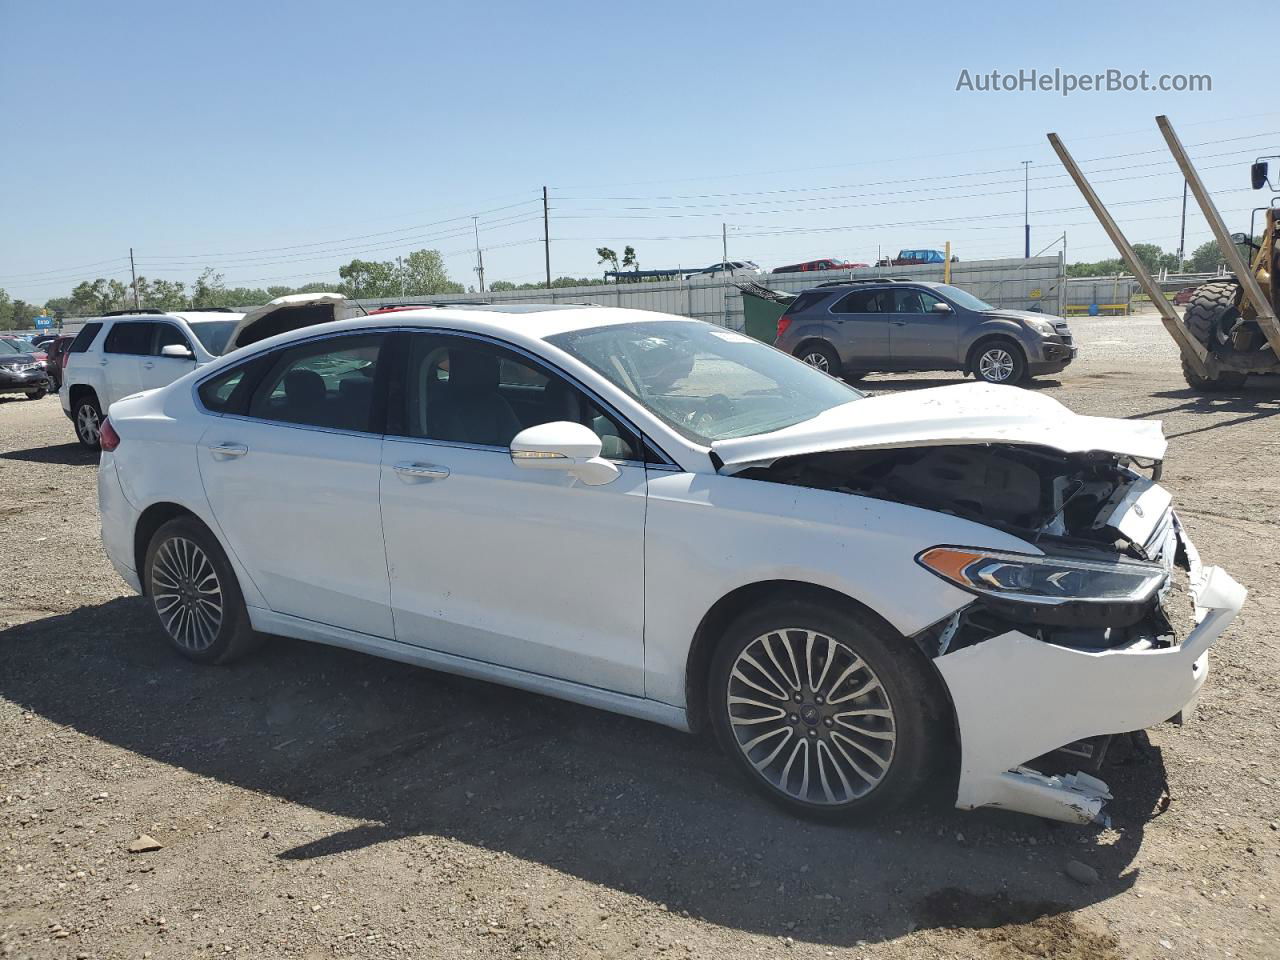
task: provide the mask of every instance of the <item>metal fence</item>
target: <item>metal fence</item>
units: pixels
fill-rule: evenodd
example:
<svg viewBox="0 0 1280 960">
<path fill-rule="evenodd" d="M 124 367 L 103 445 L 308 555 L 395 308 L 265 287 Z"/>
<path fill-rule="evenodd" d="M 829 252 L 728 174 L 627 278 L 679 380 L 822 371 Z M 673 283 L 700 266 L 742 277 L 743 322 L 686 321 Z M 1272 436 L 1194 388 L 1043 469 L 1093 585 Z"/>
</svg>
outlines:
<svg viewBox="0 0 1280 960">
<path fill-rule="evenodd" d="M 581 303 L 656 311 L 710 321 L 739 331 L 745 325 L 740 291 L 724 278 L 713 276 L 695 276 L 685 280 L 612 284 L 577 287 L 444 295 L 436 297 L 361 299 L 364 307 L 406 302 Z M 951 264 L 951 282 L 999 308 L 1030 309 L 1060 314 L 1064 287 L 1061 257 L 1051 257 L 958 262 Z M 754 278 L 765 287 L 794 293 L 831 280 L 884 276 L 941 282 L 944 278 L 944 264 L 766 275 Z"/>
</svg>

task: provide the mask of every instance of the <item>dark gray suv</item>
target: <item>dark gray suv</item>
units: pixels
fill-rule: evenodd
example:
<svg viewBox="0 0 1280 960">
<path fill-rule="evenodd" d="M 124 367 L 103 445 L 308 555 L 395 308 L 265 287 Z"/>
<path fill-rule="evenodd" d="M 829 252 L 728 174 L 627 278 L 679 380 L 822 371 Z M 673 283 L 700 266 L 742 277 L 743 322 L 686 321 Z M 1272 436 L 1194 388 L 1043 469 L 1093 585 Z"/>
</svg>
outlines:
<svg viewBox="0 0 1280 960">
<path fill-rule="evenodd" d="M 1075 357 L 1076 351 L 1068 325 L 1059 318 L 1035 312 L 998 309 L 959 288 L 939 283 L 884 279 L 830 283 L 802 292 L 779 319 L 775 346 L 835 376 L 853 379 L 872 371 L 962 370 L 990 383 L 1018 383 L 1033 375 L 1060 373 Z"/>
</svg>

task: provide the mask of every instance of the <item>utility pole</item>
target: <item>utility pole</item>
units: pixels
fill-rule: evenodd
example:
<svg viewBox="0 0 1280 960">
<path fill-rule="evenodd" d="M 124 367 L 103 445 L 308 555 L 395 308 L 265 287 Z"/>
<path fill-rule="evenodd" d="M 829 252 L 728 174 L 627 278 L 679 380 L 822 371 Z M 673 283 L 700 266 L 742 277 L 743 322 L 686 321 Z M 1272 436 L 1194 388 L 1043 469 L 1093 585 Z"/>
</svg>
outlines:
<svg viewBox="0 0 1280 960">
<path fill-rule="evenodd" d="M 140 309 L 136 272 L 134 259 L 133 248 L 129 248 L 129 252 L 131 267 L 132 287 L 135 309 Z"/>
<path fill-rule="evenodd" d="M 475 231 L 476 253 L 476 259 L 477 263 L 475 269 L 478 275 L 479 289 L 480 294 L 485 292 L 484 281 L 484 268 L 478 233 L 478 217 L 473 216 L 473 224 Z"/>
<path fill-rule="evenodd" d="M 1188 191 L 1188 183 L 1184 178 L 1184 189 L 1182 201 L 1182 206 L 1180 236 L 1178 251 L 1179 274 L 1184 273 L 1185 239 L 1186 214 Z"/>
<path fill-rule="evenodd" d="M 551 290 L 551 276 L 549 242 L 549 222 L 548 193 L 546 185 L 542 186 L 542 195 L 544 211 L 544 244 L 546 279 L 546 289 Z"/>
<path fill-rule="evenodd" d="M 1029 214 L 1029 166 L 1032 161 L 1025 159 L 1022 163 L 1024 167 L 1024 258 L 1030 259 L 1030 237 Z"/>
</svg>

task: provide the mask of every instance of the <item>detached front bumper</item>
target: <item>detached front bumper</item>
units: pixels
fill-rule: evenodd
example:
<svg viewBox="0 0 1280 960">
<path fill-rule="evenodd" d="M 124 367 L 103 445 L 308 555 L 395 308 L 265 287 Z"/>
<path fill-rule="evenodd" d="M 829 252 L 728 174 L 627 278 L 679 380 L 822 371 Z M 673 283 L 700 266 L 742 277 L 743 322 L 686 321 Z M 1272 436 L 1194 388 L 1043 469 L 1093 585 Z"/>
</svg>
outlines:
<svg viewBox="0 0 1280 960">
<path fill-rule="evenodd" d="M 942 656 L 934 661 L 950 691 L 957 718 L 961 750 L 961 766 L 956 805 L 962 809 L 992 806 L 1068 822 L 1101 821 L 1103 804 L 1112 797 L 1105 782 L 1083 773 L 1067 776 L 1046 776 L 1025 766 L 1035 758 L 1080 739 L 1139 730 L 1173 718 L 1194 702 L 1207 675 L 1208 651 L 1241 609 L 1247 592 L 1220 567 L 1202 567 L 1191 543 L 1183 536 L 1182 543 L 1190 563 L 1190 583 L 1197 625 L 1179 645 L 1165 648 L 1088 651 L 1053 645 L 1015 630 Z"/>
</svg>

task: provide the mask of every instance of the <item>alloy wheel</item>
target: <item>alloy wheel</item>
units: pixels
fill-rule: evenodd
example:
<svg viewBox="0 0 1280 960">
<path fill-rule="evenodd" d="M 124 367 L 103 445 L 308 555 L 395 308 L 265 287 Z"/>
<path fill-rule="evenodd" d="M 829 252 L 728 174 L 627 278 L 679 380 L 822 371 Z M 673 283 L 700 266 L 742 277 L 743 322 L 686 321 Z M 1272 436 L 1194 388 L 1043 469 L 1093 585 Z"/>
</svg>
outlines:
<svg viewBox="0 0 1280 960">
<path fill-rule="evenodd" d="M 827 357 L 821 353 L 815 351 L 809 353 L 802 357 L 803 362 L 824 372 L 829 372 L 830 365 Z"/>
<path fill-rule="evenodd" d="M 195 652 L 206 650 L 214 643 L 222 624 L 224 613 L 222 589 L 216 570 L 205 552 L 194 541 L 181 537 L 172 537 L 164 542 L 156 553 L 152 570 L 152 592 L 155 608 L 166 631 L 180 647 Z"/>
<path fill-rule="evenodd" d="M 90 447 L 98 445 L 100 437 L 100 418 L 96 409 L 90 403 L 82 403 L 76 412 L 76 430 L 82 442 Z"/>
<path fill-rule="evenodd" d="M 876 672 L 850 646 L 813 630 L 789 627 L 758 636 L 739 653 L 730 672 L 727 701 L 730 724 L 738 747 L 765 782 L 794 800 L 825 806 L 840 805 L 868 795 L 885 778 L 892 764 L 897 738 L 894 708 Z"/>
<path fill-rule="evenodd" d="M 979 372 L 982 378 L 987 381 L 1001 383 L 1009 380 L 1015 370 L 1015 361 L 1011 354 L 1005 349 L 1001 347 L 992 347 L 983 353 L 979 360 Z"/>
</svg>

